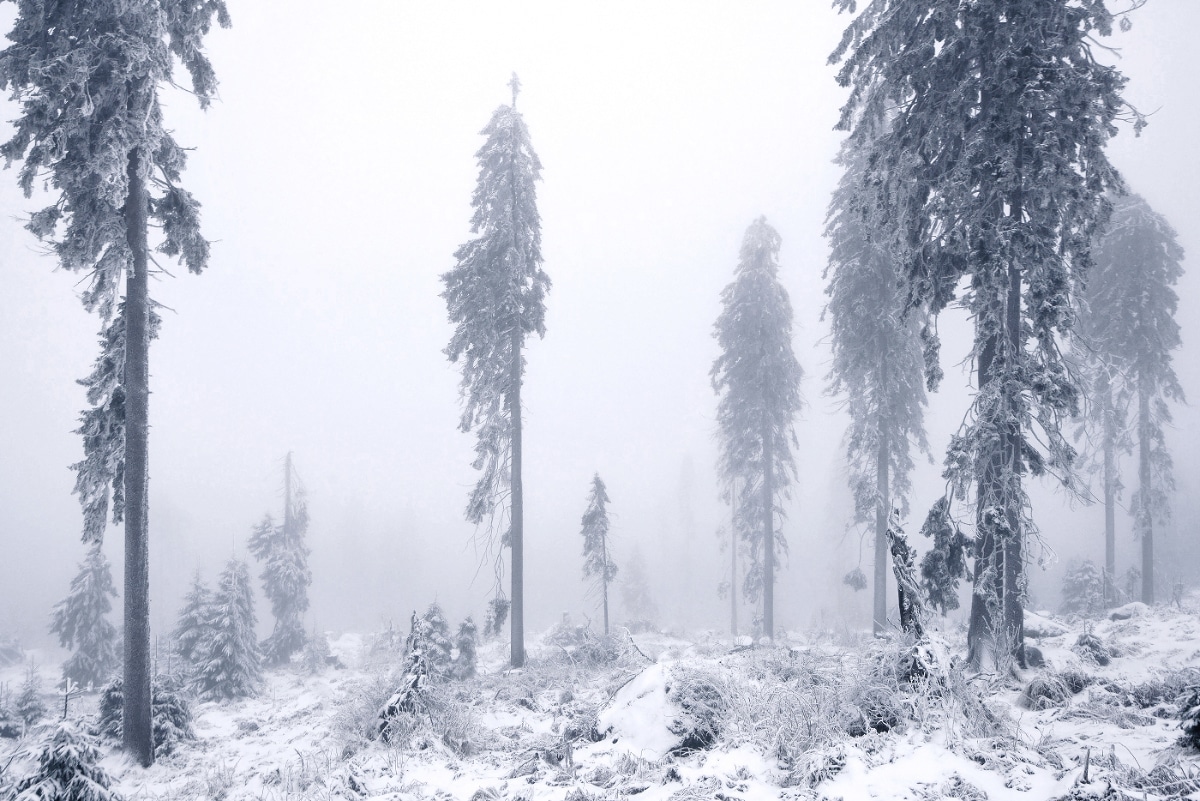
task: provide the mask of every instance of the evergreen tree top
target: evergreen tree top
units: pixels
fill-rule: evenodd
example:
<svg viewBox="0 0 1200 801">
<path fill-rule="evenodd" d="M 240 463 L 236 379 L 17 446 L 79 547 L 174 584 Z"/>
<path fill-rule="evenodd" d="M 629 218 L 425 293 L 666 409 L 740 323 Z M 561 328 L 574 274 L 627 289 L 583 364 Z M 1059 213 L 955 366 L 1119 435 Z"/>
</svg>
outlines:
<svg viewBox="0 0 1200 801">
<path fill-rule="evenodd" d="M 9 90 L 21 108 L 13 136 L 0 149 L 8 163 L 24 160 L 18 180 L 27 197 L 42 176 L 59 195 L 53 204 L 33 214 L 26 228 L 42 239 L 50 240 L 63 269 L 92 271 L 93 282 L 83 295 L 85 305 L 108 318 L 114 311 L 120 274 L 130 262 L 123 212 L 127 192 L 130 153 L 138 152 L 142 174 L 158 192 L 151 199 L 150 217 L 161 226 L 163 238 L 158 250 L 169 256 L 181 256 L 190 271 L 200 272 L 208 260 L 208 244 L 199 234 L 199 203 L 178 184 L 187 154 L 165 127 L 156 86 L 172 80 L 174 60 L 178 60 L 190 74 L 192 91 L 202 107 L 207 107 L 216 93 L 215 73 L 200 44 L 215 19 L 223 27 L 230 23 L 224 0 L 163 0 L 159 2 L 126 2 L 122 0 L 90 0 L 85 3 L 49 3 L 20 0 L 9 46 L 0 53 L 0 89 Z"/>
</svg>

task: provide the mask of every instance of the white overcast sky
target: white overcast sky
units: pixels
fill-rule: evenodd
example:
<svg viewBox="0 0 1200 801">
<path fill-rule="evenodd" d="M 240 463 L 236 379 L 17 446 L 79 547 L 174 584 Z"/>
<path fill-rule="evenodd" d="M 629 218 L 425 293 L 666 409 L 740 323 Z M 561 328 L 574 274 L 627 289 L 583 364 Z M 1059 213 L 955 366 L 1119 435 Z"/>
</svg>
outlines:
<svg viewBox="0 0 1200 801">
<path fill-rule="evenodd" d="M 230 554 L 244 555 L 250 525 L 279 504 L 281 457 L 291 449 L 310 493 L 315 580 L 311 623 L 330 628 L 376 626 L 439 598 L 454 618 L 481 613 L 491 585 L 469 545 L 472 528 L 462 521 L 473 438 L 456 430 L 458 373 L 441 352 L 450 334 L 438 280 L 467 236 L 480 130 L 518 72 L 524 87 L 519 101 L 545 169 L 539 191 L 546 271 L 552 279 L 545 340 L 530 342 L 525 395 L 528 585 L 533 626 L 547 626 L 562 611 L 596 614 L 582 595 L 579 524 L 591 475 L 599 470 L 612 495 L 619 559 L 639 547 L 659 582 L 664 618 L 717 628 L 725 624 L 714 591 L 723 561 L 713 532 L 727 512 L 716 500 L 711 328 L 745 228 L 762 213 L 783 236 L 783 275 L 797 312 L 795 339 L 810 407 L 797 425 L 801 474 L 786 527 L 794 555 L 781 580 L 779 621 L 788 627 L 865 615 L 866 600 L 840 587 L 839 578 L 861 560 L 841 458 L 842 418 L 822 393 L 828 358 L 821 321 L 824 210 L 836 177 L 834 124 L 843 96 L 826 61 L 845 23 L 824 0 L 780 2 L 231 2 L 234 28 L 213 32 L 207 43 L 221 82 L 220 100 L 204 114 L 184 92 L 166 93 L 168 123 L 193 151 L 185 182 L 204 204 L 204 232 L 214 243 L 210 269 L 200 278 L 175 269 L 151 290 L 171 311 L 152 350 L 151 523 L 153 626 L 168 631 L 187 575 L 199 567 L 211 578 Z M 77 277 L 57 271 L 17 219 L 30 210 L 10 172 L 0 175 L 0 369 L 0 627 L 36 640 L 81 557 L 79 509 L 68 467 L 81 453 L 75 428 L 98 329 L 75 298 Z M 1106 41 L 1122 48 L 1130 101 L 1155 115 L 1141 139 L 1122 129 L 1111 152 L 1135 188 L 1174 223 L 1189 254 L 1200 252 L 1194 32 L 1200 29 L 1200 2 L 1150 0 L 1128 32 Z M 1050 542 L 1063 558 L 1101 555 L 1095 509 L 1067 514 L 1061 497 L 1039 495 Z M 1173 438 L 1181 485 L 1176 536 L 1196 537 L 1196 413 L 1182 409 Z M 966 374 L 948 364 L 947 390 L 931 406 L 930 440 L 938 458 L 966 406 Z M 1181 288 L 1185 350 L 1176 356 L 1187 389 L 1200 394 L 1191 340 L 1200 281 L 1189 275 Z M 938 465 L 921 466 L 913 508 L 923 510 L 939 490 Z M 110 531 L 106 551 L 120 572 L 120 531 Z M 948 360 L 964 354 L 961 336 L 946 346 Z M 1126 534 L 1121 559 L 1135 553 Z"/>
</svg>

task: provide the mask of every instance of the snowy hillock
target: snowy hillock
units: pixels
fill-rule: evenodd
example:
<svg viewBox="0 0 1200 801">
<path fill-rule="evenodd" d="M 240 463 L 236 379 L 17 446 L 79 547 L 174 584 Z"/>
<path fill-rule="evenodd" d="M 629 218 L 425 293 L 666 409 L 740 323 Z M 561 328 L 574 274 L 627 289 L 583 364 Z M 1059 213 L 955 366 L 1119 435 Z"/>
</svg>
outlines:
<svg viewBox="0 0 1200 801">
<path fill-rule="evenodd" d="M 193 703 L 195 740 L 184 740 L 145 771 L 103 742 L 114 791 L 125 798 L 290 801 L 345 799 L 512 801 L 771 799 L 1046 801 L 1057 799 L 1200 799 L 1200 751 L 1181 743 L 1181 713 L 1200 718 L 1200 617 L 1185 609 L 1146 608 L 1120 620 L 1032 616 L 1029 643 L 1041 649 L 1046 667 L 999 676 L 973 674 L 962 666 L 964 644 L 954 632 L 919 644 L 862 636 L 794 633 L 775 647 L 738 645 L 709 635 L 692 639 L 619 629 L 610 637 L 562 624 L 530 644 L 525 668 L 509 669 L 506 644 L 494 639 L 479 644 L 475 677 L 445 677 L 424 685 L 418 710 L 396 718 L 387 743 L 378 738 L 379 713 L 405 675 L 405 654 L 385 636 L 331 636 L 329 649 L 343 669 L 306 670 L 301 663 L 266 672 L 264 688 L 251 698 Z M 43 730 L 0 743 L 0 799 L 35 768 Z M 94 701 L 71 706 L 83 727 L 94 725 Z"/>
</svg>

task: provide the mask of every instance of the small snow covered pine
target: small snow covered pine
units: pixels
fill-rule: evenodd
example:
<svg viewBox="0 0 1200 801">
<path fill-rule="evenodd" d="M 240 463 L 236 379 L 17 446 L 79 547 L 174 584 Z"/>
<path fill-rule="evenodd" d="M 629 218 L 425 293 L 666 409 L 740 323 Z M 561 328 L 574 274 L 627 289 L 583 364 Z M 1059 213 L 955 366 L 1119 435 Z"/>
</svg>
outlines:
<svg viewBox="0 0 1200 801">
<path fill-rule="evenodd" d="M 232 558 L 222 574 L 210 607 L 210 628 L 195 649 L 195 671 L 191 684 L 202 699 L 215 700 L 239 698 L 255 694 L 262 683 L 261 658 L 254 629 L 256 621 L 252 588 L 246 563 Z"/>
<path fill-rule="evenodd" d="M 173 633 L 176 651 L 183 660 L 190 664 L 195 662 L 199 644 L 209 636 L 211 628 L 210 616 L 213 597 L 210 589 L 201 579 L 199 571 L 193 576 L 192 585 L 184 599 L 184 605 L 179 614 L 177 625 Z"/>
<path fill-rule="evenodd" d="M 25 723 L 26 727 L 32 726 L 46 716 L 48 710 L 41 695 L 41 676 L 37 666 L 31 662 L 27 669 L 25 678 L 16 697 L 13 708 L 18 717 Z"/>
<path fill-rule="evenodd" d="M 1086 616 L 1100 613 L 1105 607 L 1105 581 L 1101 570 L 1089 559 L 1069 568 L 1064 575 L 1062 592 L 1063 598 L 1062 609 L 1063 613 L 1073 613 Z"/>
<path fill-rule="evenodd" d="M 173 752 L 180 741 L 195 739 L 191 706 L 183 690 L 182 683 L 174 677 L 161 674 L 152 677 L 152 734 L 155 753 L 158 757 Z M 98 719 L 94 732 L 103 737 L 119 742 L 122 738 L 123 680 L 118 678 L 104 688 L 100 698 Z"/>
<path fill-rule="evenodd" d="M 92 544 L 78 574 L 71 582 L 69 595 L 54 607 L 50 632 L 57 634 L 61 645 L 73 651 L 72 655 L 63 665 L 64 678 L 82 687 L 98 686 L 108 679 L 120 663 L 117 629 L 105 616 L 112 610 L 112 599 L 117 595 L 113 582 L 110 566 L 101 549 L 101 543 L 97 541 Z"/>
<path fill-rule="evenodd" d="M 419 651 L 428 666 L 428 672 L 432 677 L 443 678 L 450 675 L 453 645 L 450 638 L 450 629 L 440 605 L 434 601 L 420 618 L 414 617 L 413 624 L 405 649 L 410 654 Z"/>
<path fill-rule="evenodd" d="M 78 730 L 72 721 L 64 720 L 59 723 L 37 757 L 37 770 L 17 784 L 14 801 L 119 801 L 121 797 L 111 789 L 111 778 L 98 764 L 100 756 L 99 750 L 89 736 Z"/>
</svg>

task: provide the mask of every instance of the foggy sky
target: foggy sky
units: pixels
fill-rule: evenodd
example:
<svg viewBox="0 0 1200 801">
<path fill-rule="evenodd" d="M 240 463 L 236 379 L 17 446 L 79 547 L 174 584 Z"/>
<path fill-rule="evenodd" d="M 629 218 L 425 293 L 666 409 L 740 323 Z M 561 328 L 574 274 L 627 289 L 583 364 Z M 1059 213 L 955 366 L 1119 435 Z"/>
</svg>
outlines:
<svg viewBox="0 0 1200 801">
<path fill-rule="evenodd" d="M 868 624 L 869 598 L 840 586 L 841 575 L 872 558 L 852 520 L 840 439 L 847 421 L 823 393 L 829 358 L 823 322 L 824 212 L 839 173 L 832 163 L 840 137 L 832 129 L 844 96 L 825 61 L 846 23 L 821 0 L 741 3 L 348 2 L 231 3 L 234 28 L 212 33 L 207 44 L 221 82 L 220 99 L 206 114 L 181 90 L 165 95 L 167 123 L 192 151 L 184 183 L 203 202 L 203 233 L 214 242 L 209 270 L 199 278 L 171 265 L 150 292 L 169 309 L 151 353 L 151 495 L 152 627 L 164 636 L 173 626 L 184 581 L 198 568 L 211 580 L 230 554 L 245 557 L 250 527 L 268 510 L 279 516 L 282 456 L 291 449 L 309 494 L 314 585 L 309 627 L 376 628 L 439 599 L 452 619 L 481 614 L 492 587 L 462 515 L 470 486 L 473 435 L 458 432 L 458 371 L 442 353 L 451 333 L 438 279 L 467 238 L 480 132 L 516 70 L 524 87 L 518 102 L 544 166 L 539 192 L 546 271 L 552 279 L 545 340 L 529 342 L 524 397 L 528 625 L 536 632 L 566 612 L 599 618 L 584 592 L 579 525 L 591 476 L 598 471 L 610 489 L 618 565 L 637 546 L 646 559 L 664 623 L 723 629 L 726 605 L 714 594 L 725 564 L 714 533 L 729 512 L 716 498 L 715 398 L 709 382 L 720 290 L 731 280 L 743 231 L 761 213 L 782 234 L 781 275 L 796 309 L 795 343 L 809 406 L 797 423 L 799 477 L 784 526 L 793 553 L 778 582 L 776 618 L 782 626 Z M 84 551 L 70 465 L 82 454 L 76 427 L 100 325 L 76 299 L 80 277 L 59 271 L 18 219 L 40 204 L 21 197 L 11 170 L 0 176 L 0 368 L 0 628 L 42 643 L 51 605 L 62 597 Z M 1104 41 L 1121 48 L 1129 100 L 1152 119 L 1140 139 L 1124 127 L 1110 151 L 1133 188 L 1173 223 L 1188 254 L 1200 253 L 1196 110 L 1200 105 L 1191 52 L 1200 6 L 1155 0 L 1135 15 L 1133 31 Z M 968 325 L 955 311 L 944 320 L 946 382 L 931 402 L 928 427 L 935 460 L 915 475 L 910 534 L 941 489 L 940 454 L 966 410 Z M 1049 488 L 1036 494 L 1034 513 L 1060 560 L 1103 556 L 1101 509 L 1076 509 Z M 1196 542 L 1196 411 L 1179 408 L 1170 440 L 1180 486 L 1170 543 Z M 1184 344 L 1175 363 L 1188 396 L 1200 397 L 1192 339 L 1200 279 L 1187 272 L 1179 288 Z M 1123 513 L 1118 534 L 1119 571 L 1136 553 Z M 121 532 L 110 528 L 105 548 L 120 584 Z M 1054 603 L 1051 577 L 1034 577 L 1034 600 Z M 5 5 L 0 26 L 8 31 L 13 11 Z"/>
</svg>

